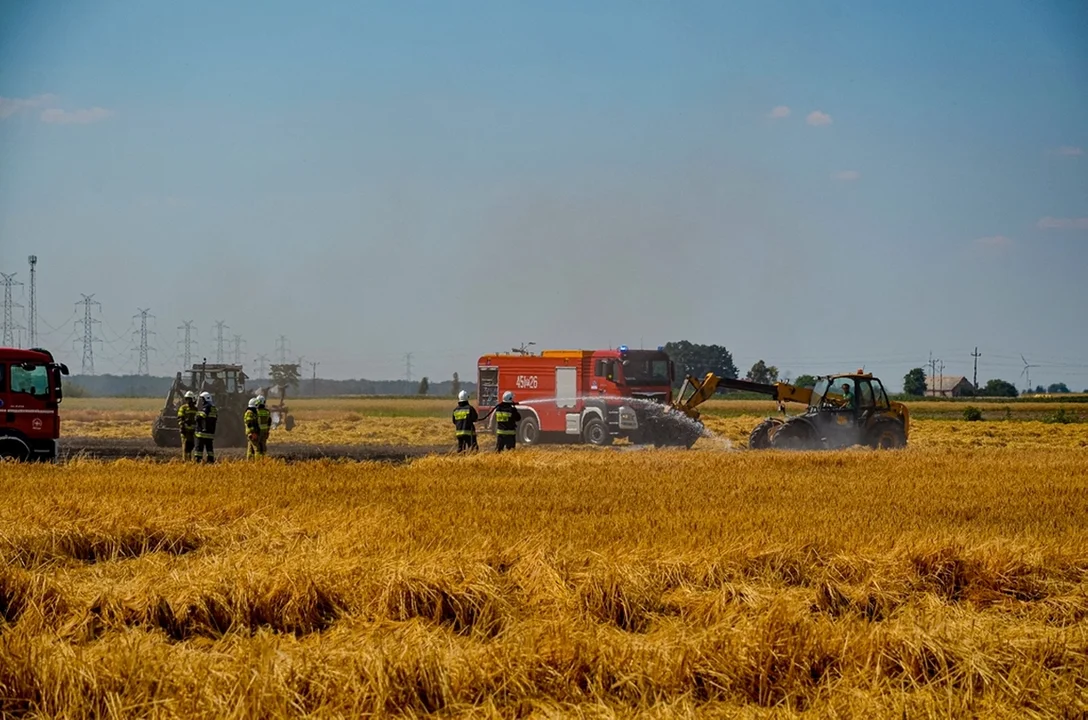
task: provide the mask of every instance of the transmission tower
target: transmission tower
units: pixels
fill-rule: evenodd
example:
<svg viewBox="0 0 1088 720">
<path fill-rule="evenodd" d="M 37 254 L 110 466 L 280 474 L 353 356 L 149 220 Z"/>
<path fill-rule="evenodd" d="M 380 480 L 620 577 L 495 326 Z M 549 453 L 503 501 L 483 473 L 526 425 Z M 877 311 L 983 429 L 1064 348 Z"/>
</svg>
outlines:
<svg viewBox="0 0 1088 720">
<path fill-rule="evenodd" d="M 280 335 L 276 342 L 276 352 L 278 356 L 280 364 L 287 364 L 287 354 L 289 350 L 289 344 L 285 335 Z"/>
<path fill-rule="evenodd" d="M 235 334 L 232 339 L 233 347 L 233 361 L 235 365 L 242 365 L 242 347 L 244 340 L 240 334 Z"/>
<path fill-rule="evenodd" d="M 216 362 L 221 365 L 224 361 L 224 338 L 223 331 L 230 328 L 226 326 L 224 321 L 216 321 L 217 334 L 216 337 L 217 347 Z"/>
<path fill-rule="evenodd" d="M 75 322 L 83 325 L 83 346 L 82 375 L 94 375 L 94 365 L 93 344 L 102 340 L 94 336 L 94 325 L 102 321 L 92 318 L 92 306 L 102 306 L 98 301 L 93 300 L 93 295 L 80 294 L 83 299 L 74 304 L 84 306 L 84 318 Z"/>
<path fill-rule="evenodd" d="M 316 369 L 320 363 L 316 361 L 311 361 L 310 363 L 312 371 L 312 387 L 311 394 L 316 397 Z"/>
<path fill-rule="evenodd" d="M 412 380 L 412 353 L 410 352 L 405 354 L 406 381 L 410 384 Z"/>
<path fill-rule="evenodd" d="M 139 344 L 138 348 L 139 354 L 138 370 L 137 374 L 143 376 L 149 376 L 148 349 L 148 334 L 155 334 L 147 329 L 147 320 L 149 317 L 153 318 L 156 316 L 150 315 L 150 309 L 138 309 L 138 313 L 134 318 L 140 318 L 140 329 L 132 333 L 139 336 Z"/>
<path fill-rule="evenodd" d="M 4 285 L 3 328 L 3 344 L 12 348 L 15 344 L 15 334 L 17 329 L 22 329 L 22 326 L 15 323 L 13 317 L 13 310 L 22 306 L 13 302 L 12 293 L 12 287 L 23 284 L 14 280 L 15 273 L 8 274 L 0 273 L 0 283 Z"/>
<path fill-rule="evenodd" d="M 30 290 L 28 328 L 28 346 L 32 348 L 37 347 L 37 314 L 36 291 L 36 265 L 38 259 L 36 255 L 29 255 L 28 260 L 30 267 Z"/>
<path fill-rule="evenodd" d="M 258 378 L 265 379 L 266 377 L 266 369 L 269 358 L 265 355 L 261 355 L 257 356 L 256 360 L 258 364 Z"/>
<path fill-rule="evenodd" d="M 183 345 L 183 369 L 186 370 L 190 369 L 192 365 L 192 356 L 191 352 L 193 344 L 198 343 L 192 337 L 192 332 L 194 325 L 192 320 L 186 320 L 176 329 L 184 331 L 184 339 L 178 343 Z"/>
</svg>

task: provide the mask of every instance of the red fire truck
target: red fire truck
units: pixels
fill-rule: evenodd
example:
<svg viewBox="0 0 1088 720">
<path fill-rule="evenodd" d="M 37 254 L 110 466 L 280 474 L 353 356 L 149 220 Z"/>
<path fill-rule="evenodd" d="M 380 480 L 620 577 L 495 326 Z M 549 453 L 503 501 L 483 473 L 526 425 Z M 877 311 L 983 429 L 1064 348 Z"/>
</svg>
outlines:
<svg viewBox="0 0 1088 720">
<path fill-rule="evenodd" d="M 546 441 L 608 445 L 616 438 L 628 438 L 632 443 L 661 445 L 692 444 L 697 436 L 676 432 L 675 420 L 670 418 L 674 367 L 664 350 L 634 350 L 621 346 L 614 350 L 548 350 L 535 354 L 518 352 L 483 355 L 478 360 L 477 402 L 482 417 L 492 409 L 506 391 L 512 391 L 522 419 L 518 428 L 518 442 L 531 445 Z M 486 432 L 494 432 L 493 414 L 480 428 Z"/>
<path fill-rule="evenodd" d="M 41 349 L 0 348 L 0 457 L 19 460 L 54 460 L 57 455 L 57 441 L 60 429 L 59 405 L 62 399 L 61 376 L 69 374 L 67 366 L 56 362 L 48 351 Z"/>
</svg>

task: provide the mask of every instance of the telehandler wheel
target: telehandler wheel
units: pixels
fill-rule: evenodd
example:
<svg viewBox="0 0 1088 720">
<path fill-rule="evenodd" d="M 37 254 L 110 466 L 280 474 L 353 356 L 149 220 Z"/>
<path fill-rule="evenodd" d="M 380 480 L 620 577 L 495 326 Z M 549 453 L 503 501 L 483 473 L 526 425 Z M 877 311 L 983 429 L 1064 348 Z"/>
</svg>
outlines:
<svg viewBox="0 0 1088 720">
<path fill-rule="evenodd" d="M 599 417 L 591 417 L 585 423 L 583 427 L 583 438 L 586 443 L 596 446 L 607 446 L 612 444 L 613 438 L 606 424 Z"/>
<path fill-rule="evenodd" d="M 750 434 L 748 445 L 749 449 L 766 449 L 771 447 L 771 440 L 772 432 L 784 423 L 783 419 L 775 418 L 767 418 L 755 427 Z"/>
<path fill-rule="evenodd" d="M 869 431 L 867 444 L 874 449 L 898 449 L 906 446 L 906 438 L 901 425 L 897 423 L 889 421 L 877 422 Z"/>
<path fill-rule="evenodd" d="M 520 444 L 531 446 L 541 444 L 541 438 L 539 422 L 535 416 L 527 413 L 518 424 L 517 431 L 517 439 Z"/>
<path fill-rule="evenodd" d="M 770 446 L 775 449 L 796 450 L 814 449 L 815 445 L 812 430 L 808 425 L 800 422 L 785 422 L 774 434 L 770 440 Z"/>
</svg>

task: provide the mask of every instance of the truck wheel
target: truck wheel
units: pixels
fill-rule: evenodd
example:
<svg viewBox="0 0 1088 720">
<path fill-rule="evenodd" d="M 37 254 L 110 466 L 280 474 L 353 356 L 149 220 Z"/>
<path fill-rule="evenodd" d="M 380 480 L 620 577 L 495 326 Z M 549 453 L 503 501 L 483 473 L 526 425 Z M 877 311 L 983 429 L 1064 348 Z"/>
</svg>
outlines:
<svg viewBox="0 0 1088 720">
<path fill-rule="evenodd" d="M 868 437 L 868 445 L 875 449 L 896 449 L 905 447 L 906 443 L 905 435 L 901 426 L 894 422 L 884 421 L 876 423 L 870 430 Z"/>
<path fill-rule="evenodd" d="M 750 434 L 748 447 L 751 449 L 766 449 L 771 447 L 771 436 L 773 431 L 783 424 L 783 420 L 776 418 L 767 418 L 755 427 Z"/>
<path fill-rule="evenodd" d="M 26 461 L 29 456 L 29 448 L 24 442 L 17 438 L 9 437 L 0 437 L 0 460 L 5 460 Z"/>
<path fill-rule="evenodd" d="M 606 424 L 598 417 L 592 417 L 585 422 L 583 429 L 583 438 L 586 443 L 596 446 L 606 446 L 612 444 L 613 438 Z"/>
<path fill-rule="evenodd" d="M 518 424 L 517 430 L 518 436 L 518 442 L 524 445 L 537 445 L 541 443 L 539 423 L 534 415 L 526 415 Z"/>
</svg>

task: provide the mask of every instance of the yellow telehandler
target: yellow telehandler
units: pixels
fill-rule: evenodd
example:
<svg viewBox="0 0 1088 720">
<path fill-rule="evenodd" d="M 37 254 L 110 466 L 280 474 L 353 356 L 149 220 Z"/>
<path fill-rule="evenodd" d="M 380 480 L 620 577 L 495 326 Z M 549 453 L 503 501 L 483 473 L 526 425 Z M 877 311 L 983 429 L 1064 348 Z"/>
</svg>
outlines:
<svg viewBox="0 0 1088 720">
<path fill-rule="evenodd" d="M 698 406 L 710 399 L 721 388 L 769 395 L 785 411 L 785 402 L 807 405 L 804 413 L 790 417 L 769 417 L 754 428 L 749 437 L 749 449 L 781 448 L 786 449 L 832 449 L 863 445 L 879 449 L 901 448 L 906 445 L 910 427 L 909 412 L 904 404 L 890 401 L 879 379 L 860 371 L 852 374 L 821 376 L 813 387 L 805 388 L 781 382 L 770 384 L 725 378 L 709 373 L 701 380 L 690 376 L 686 378 L 673 407 L 695 421 L 701 421 Z"/>
</svg>

